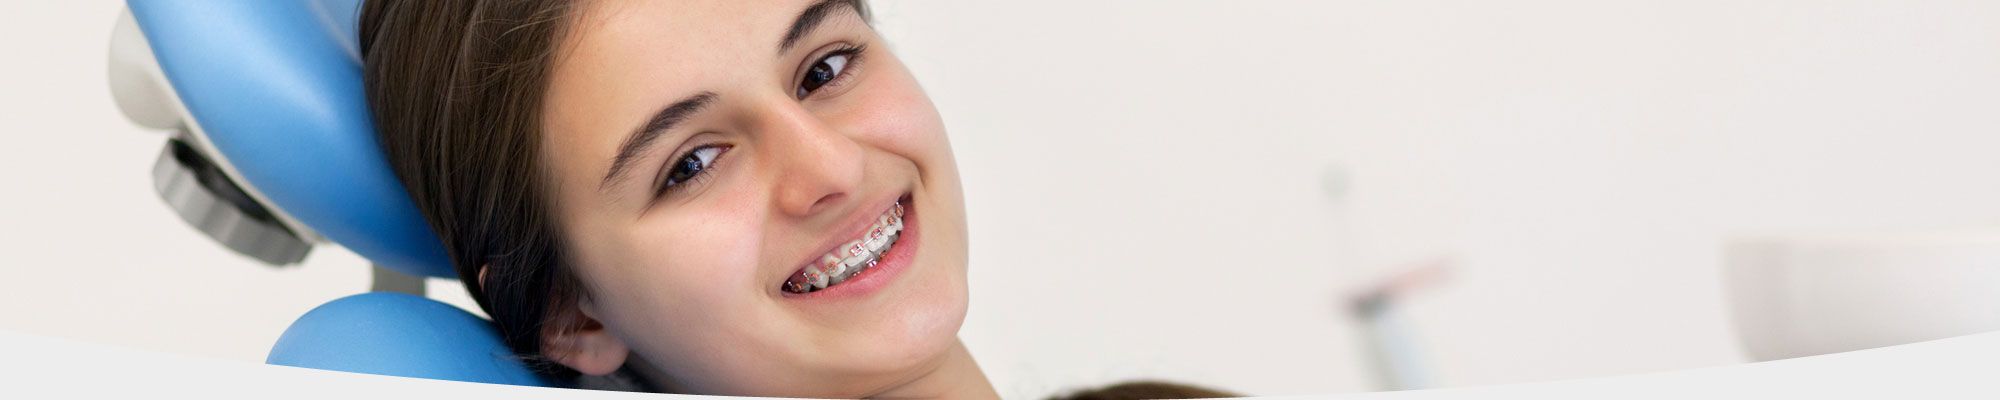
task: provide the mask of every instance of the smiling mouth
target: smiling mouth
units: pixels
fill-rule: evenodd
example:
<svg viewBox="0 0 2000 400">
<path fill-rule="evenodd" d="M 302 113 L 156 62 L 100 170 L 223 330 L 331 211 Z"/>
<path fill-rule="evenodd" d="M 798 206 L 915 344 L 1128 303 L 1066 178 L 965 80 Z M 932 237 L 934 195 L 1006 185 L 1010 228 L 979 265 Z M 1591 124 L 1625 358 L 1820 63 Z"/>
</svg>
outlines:
<svg viewBox="0 0 2000 400">
<path fill-rule="evenodd" d="M 860 236 L 822 255 L 812 262 L 796 271 L 780 288 L 785 292 L 799 294 L 810 293 L 838 285 L 866 270 L 875 266 L 899 239 L 904 228 L 904 206 L 900 200 L 877 217 L 874 223 Z"/>
</svg>

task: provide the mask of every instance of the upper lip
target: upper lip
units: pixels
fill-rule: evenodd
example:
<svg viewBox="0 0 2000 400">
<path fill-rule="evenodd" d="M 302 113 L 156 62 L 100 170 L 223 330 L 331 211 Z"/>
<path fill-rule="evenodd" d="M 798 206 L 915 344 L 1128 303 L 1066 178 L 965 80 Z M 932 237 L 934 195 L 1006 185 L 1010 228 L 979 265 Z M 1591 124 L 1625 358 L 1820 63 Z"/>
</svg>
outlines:
<svg viewBox="0 0 2000 400">
<path fill-rule="evenodd" d="M 888 211 L 903 197 L 900 195 L 883 200 L 862 203 L 853 209 L 842 223 L 834 226 L 839 228 L 831 231 L 840 233 L 824 238 L 822 243 L 815 247 L 815 251 L 808 254 L 802 259 L 783 269 L 786 275 L 779 278 L 780 283 L 806 266 L 816 264 L 825 254 L 835 251 L 839 246 L 864 237 L 882 214 Z"/>
</svg>

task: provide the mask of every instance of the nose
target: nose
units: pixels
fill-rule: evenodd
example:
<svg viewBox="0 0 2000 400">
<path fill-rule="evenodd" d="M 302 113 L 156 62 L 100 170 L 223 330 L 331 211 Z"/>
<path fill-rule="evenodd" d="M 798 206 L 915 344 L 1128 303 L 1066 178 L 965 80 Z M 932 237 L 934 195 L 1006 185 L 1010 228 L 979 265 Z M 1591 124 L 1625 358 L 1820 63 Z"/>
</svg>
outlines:
<svg viewBox="0 0 2000 400">
<path fill-rule="evenodd" d="M 783 104 L 765 108 L 764 135 L 773 168 L 776 209 L 794 216 L 805 217 L 831 210 L 852 198 L 864 180 L 865 150 L 849 136 L 794 102 L 787 101 Z"/>
</svg>

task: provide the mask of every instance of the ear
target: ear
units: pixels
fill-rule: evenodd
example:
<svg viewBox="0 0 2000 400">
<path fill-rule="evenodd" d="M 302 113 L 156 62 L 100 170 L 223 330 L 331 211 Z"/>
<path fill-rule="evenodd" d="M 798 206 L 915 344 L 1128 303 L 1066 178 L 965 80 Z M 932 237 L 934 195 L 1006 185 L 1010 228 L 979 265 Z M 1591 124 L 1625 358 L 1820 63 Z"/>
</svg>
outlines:
<svg viewBox="0 0 2000 400">
<path fill-rule="evenodd" d="M 587 295 L 578 293 L 579 298 L 569 304 L 551 310 L 541 335 L 542 341 L 542 356 L 586 375 L 608 375 L 617 370 L 624 362 L 630 351 L 624 342 L 612 335 L 597 319 L 594 305 Z M 476 278 L 482 286 L 486 281 L 488 268 L 482 265 Z"/>
<path fill-rule="evenodd" d="M 581 296 L 571 308 L 552 310 L 548 327 L 543 333 L 543 356 L 586 375 L 609 375 L 623 365 L 629 355 L 629 348 L 622 340 L 611 334 L 597 318 L 588 296 Z"/>
</svg>

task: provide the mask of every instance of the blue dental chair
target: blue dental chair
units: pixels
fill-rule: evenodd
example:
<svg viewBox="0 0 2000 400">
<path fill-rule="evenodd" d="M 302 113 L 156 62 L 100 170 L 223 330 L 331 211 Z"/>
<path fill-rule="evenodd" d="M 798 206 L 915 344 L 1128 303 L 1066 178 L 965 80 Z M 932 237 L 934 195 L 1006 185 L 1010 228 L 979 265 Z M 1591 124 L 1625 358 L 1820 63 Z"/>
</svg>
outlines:
<svg viewBox="0 0 2000 400">
<path fill-rule="evenodd" d="M 374 262 L 374 291 L 333 300 L 300 317 L 273 346 L 266 363 L 318 369 L 499 384 L 552 386 L 514 358 L 489 321 L 449 305 L 422 297 L 425 277 L 455 278 L 446 255 L 379 152 L 363 95 L 356 29 L 360 0 L 130 0 L 113 33 L 109 79 L 120 110 L 138 125 L 170 132 L 153 171 L 156 192 L 182 219 L 226 248 L 271 266 L 297 264 L 317 245 L 337 244 Z"/>
</svg>

